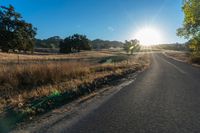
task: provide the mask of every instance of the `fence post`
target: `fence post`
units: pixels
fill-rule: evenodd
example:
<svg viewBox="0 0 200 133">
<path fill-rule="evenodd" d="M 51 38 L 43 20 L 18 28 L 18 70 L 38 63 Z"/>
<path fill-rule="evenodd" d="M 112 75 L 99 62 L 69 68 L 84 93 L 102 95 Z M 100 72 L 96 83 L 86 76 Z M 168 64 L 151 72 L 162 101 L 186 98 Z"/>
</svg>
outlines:
<svg viewBox="0 0 200 133">
<path fill-rule="evenodd" d="M 20 63 L 19 54 L 18 55 L 18 65 Z"/>
</svg>

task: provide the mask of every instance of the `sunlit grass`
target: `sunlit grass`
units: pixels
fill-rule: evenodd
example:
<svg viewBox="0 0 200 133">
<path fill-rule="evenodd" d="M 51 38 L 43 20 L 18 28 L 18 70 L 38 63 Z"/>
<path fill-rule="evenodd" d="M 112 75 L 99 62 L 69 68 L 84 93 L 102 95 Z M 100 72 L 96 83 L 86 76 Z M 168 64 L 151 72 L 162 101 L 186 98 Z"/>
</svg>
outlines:
<svg viewBox="0 0 200 133">
<path fill-rule="evenodd" d="M 114 74 L 120 74 L 125 71 L 132 70 L 138 71 L 137 70 L 144 68 L 148 61 L 147 55 L 127 56 L 122 55 L 122 56 L 104 52 L 105 53 L 97 53 L 98 57 L 94 59 L 98 61 L 77 61 L 77 58 L 73 61 L 67 62 L 51 62 L 20 64 L 4 64 L 0 65 L 1 66 L 0 73 L 0 89 L 1 93 L 0 98 L 0 108 L 2 112 L 5 107 L 11 106 L 9 107 L 15 107 L 19 108 L 24 106 L 30 100 L 37 99 L 43 97 L 50 96 L 53 94 L 63 93 L 71 89 L 78 89 L 77 87 L 85 84 L 90 84 L 95 80 L 101 78 Z M 72 57 L 81 58 L 83 53 L 75 55 Z M 65 58 L 69 58 L 73 55 L 65 55 Z M 106 56 L 111 55 L 113 56 Z"/>
</svg>

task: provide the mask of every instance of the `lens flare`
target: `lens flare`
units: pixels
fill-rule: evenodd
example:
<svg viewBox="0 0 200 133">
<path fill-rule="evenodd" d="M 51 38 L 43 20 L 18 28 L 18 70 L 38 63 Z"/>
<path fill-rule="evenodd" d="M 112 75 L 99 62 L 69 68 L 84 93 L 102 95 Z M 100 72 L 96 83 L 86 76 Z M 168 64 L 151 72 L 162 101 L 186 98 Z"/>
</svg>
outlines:
<svg viewBox="0 0 200 133">
<path fill-rule="evenodd" d="M 163 39 L 161 32 L 155 28 L 151 27 L 145 27 L 140 29 L 135 33 L 134 38 L 138 39 L 140 41 L 141 45 L 149 46 L 150 45 L 154 45 L 162 43 Z"/>
</svg>

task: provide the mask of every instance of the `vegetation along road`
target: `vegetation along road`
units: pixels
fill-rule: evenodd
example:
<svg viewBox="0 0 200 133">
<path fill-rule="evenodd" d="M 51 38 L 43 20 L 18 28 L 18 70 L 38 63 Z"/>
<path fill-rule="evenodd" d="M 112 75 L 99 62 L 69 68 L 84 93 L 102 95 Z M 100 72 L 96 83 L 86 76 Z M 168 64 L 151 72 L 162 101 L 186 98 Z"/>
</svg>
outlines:
<svg viewBox="0 0 200 133">
<path fill-rule="evenodd" d="M 134 133 L 132 132 L 141 133 L 167 133 L 171 132 L 182 133 L 189 133 L 200 132 L 200 109 L 199 105 L 200 101 L 200 85 L 199 87 L 200 79 L 200 69 L 191 66 L 191 65 L 182 63 L 168 58 L 161 54 L 152 54 L 152 63 L 149 69 L 145 71 L 137 77 L 136 81 L 120 91 L 99 107 L 88 114 L 70 127 L 66 127 L 58 128 L 57 131 L 53 130 L 48 130 L 54 132 L 81 133 L 109 133 L 113 132 L 118 133 Z"/>
</svg>

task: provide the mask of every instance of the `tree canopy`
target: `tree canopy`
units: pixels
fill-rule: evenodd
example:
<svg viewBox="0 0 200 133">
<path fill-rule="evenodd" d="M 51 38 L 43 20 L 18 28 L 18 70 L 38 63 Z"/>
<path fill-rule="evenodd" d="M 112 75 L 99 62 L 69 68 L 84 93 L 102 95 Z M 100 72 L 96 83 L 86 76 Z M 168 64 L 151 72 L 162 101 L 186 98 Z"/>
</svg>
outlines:
<svg viewBox="0 0 200 133">
<path fill-rule="evenodd" d="M 13 51 L 17 50 L 22 51 L 20 50 L 27 51 L 32 51 L 34 46 L 34 41 L 36 33 L 36 28 L 33 27 L 32 24 L 25 22 L 22 18 L 21 14 L 16 12 L 13 6 L 11 5 L 9 5 L 9 7 L 0 6 L 0 49 L 4 52 L 8 52 L 9 50 L 13 50 Z"/>
<path fill-rule="evenodd" d="M 60 52 L 63 53 L 69 53 L 76 52 L 80 52 L 80 50 L 91 50 L 91 46 L 89 44 L 90 40 L 84 35 L 76 34 L 73 35 L 66 38 L 62 41 L 60 43 Z"/>
<path fill-rule="evenodd" d="M 187 43 L 189 43 L 189 47 L 192 49 L 194 54 L 199 54 L 200 50 L 200 1 L 198 0 L 184 0 L 184 3 L 182 9 L 184 13 L 185 16 L 183 24 L 183 27 L 178 29 L 177 31 L 177 35 L 185 38 L 191 40 Z"/>
<path fill-rule="evenodd" d="M 129 51 L 132 55 L 134 51 L 135 52 L 136 52 L 140 50 L 140 44 L 139 40 L 135 39 L 136 40 L 132 40 L 128 41 L 126 40 L 123 47 L 126 52 L 129 53 Z"/>
</svg>

